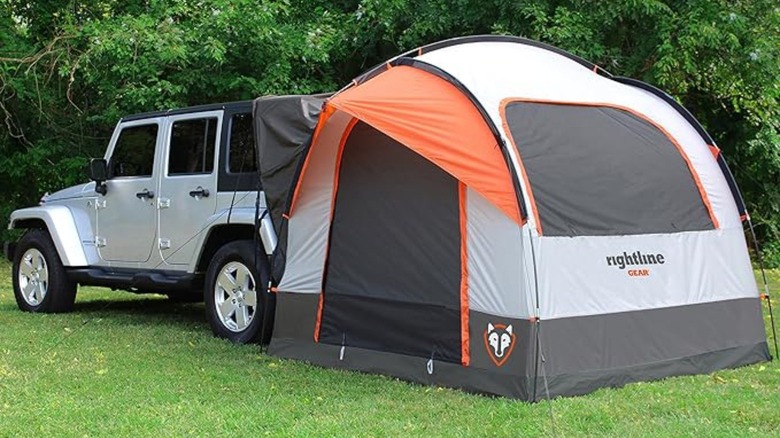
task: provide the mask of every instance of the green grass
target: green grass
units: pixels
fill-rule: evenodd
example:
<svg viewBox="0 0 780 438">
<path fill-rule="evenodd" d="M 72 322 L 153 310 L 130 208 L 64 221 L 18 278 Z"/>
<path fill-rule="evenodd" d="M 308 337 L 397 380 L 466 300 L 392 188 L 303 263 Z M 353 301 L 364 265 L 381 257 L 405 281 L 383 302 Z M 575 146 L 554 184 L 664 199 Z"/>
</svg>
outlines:
<svg viewBox="0 0 780 438">
<path fill-rule="evenodd" d="M 212 337 L 204 319 L 202 304 L 173 304 L 158 296 L 141 296 L 95 288 L 80 288 L 75 313 L 63 315 L 30 314 L 17 311 L 10 282 L 10 265 L 0 263 L 0 436 L 245 436 L 392 436 L 554 436 L 549 409 L 554 415 L 555 432 L 560 436 L 780 436 L 780 365 L 777 361 L 701 376 L 670 378 L 658 382 L 632 384 L 620 389 L 603 389 L 587 396 L 556 399 L 535 404 L 466 394 L 461 391 L 410 384 L 392 378 L 315 367 L 302 362 L 282 360 L 263 354 L 257 346 L 236 346 Z M 773 277 L 773 284 L 780 287 L 780 272 Z"/>
</svg>

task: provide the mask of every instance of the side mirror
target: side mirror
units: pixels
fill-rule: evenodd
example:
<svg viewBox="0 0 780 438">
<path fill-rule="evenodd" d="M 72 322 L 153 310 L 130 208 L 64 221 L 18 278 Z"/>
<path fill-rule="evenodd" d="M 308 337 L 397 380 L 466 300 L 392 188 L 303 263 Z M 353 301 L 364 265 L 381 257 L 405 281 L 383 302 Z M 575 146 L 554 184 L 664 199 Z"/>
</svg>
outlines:
<svg viewBox="0 0 780 438">
<path fill-rule="evenodd" d="M 108 178 L 108 168 L 106 160 L 101 158 L 90 159 L 89 172 L 89 179 L 96 182 L 95 191 L 101 195 L 105 195 L 107 191 L 106 186 L 104 183 Z"/>
</svg>

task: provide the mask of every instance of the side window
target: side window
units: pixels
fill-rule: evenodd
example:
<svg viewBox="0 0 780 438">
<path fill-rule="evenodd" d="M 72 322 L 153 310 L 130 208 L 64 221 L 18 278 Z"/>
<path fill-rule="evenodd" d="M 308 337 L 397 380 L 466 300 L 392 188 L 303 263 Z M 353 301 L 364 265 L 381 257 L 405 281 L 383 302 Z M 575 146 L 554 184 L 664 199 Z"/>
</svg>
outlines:
<svg viewBox="0 0 780 438">
<path fill-rule="evenodd" d="M 152 124 L 148 125 L 141 125 L 123 128 L 116 143 L 110 162 L 111 177 L 151 177 L 153 169 L 155 148 L 158 130 L 158 124 Z"/>
<path fill-rule="evenodd" d="M 549 236 L 594 236 L 629 235 L 709 230 L 716 228 L 704 192 L 699 189 L 698 177 L 676 140 L 645 116 L 605 104 L 587 105 L 516 100 L 507 102 L 502 116 L 505 129 L 512 139 L 522 160 L 527 179 L 533 191 L 535 209 L 543 234 Z"/>
<path fill-rule="evenodd" d="M 198 174 L 211 173 L 213 169 L 217 121 L 217 118 L 182 120 L 174 122 L 171 131 L 168 166 L 168 175 Z"/>
<path fill-rule="evenodd" d="M 252 126 L 252 113 L 239 113 L 232 116 L 230 126 L 230 135 L 229 139 L 230 145 L 228 159 L 228 173 L 236 173 L 257 172 L 257 167 Z"/>
</svg>

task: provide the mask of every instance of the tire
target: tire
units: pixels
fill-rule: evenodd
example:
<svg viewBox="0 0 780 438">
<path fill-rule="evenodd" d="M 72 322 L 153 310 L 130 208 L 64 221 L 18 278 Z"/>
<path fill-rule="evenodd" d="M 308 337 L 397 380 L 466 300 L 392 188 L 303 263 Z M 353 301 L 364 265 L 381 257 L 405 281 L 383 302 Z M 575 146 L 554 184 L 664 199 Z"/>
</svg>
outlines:
<svg viewBox="0 0 780 438">
<path fill-rule="evenodd" d="M 259 271 L 254 267 L 255 253 L 253 241 L 246 240 L 228 243 L 215 254 L 208 268 L 204 284 L 204 298 L 207 319 L 215 336 L 240 344 L 256 342 L 266 343 L 270 338 L 270 329 L 263 330 L 265 310 L 273 311 L 271 298 L 266 289 L 270 276 L 270 267 L 262 249 Z"/>
<path fill-rule="evenodd" d="M 69 279 L 53 242 L 47 231 L 38 229 L 30 229 L 19 241 L 15 252 L 12 270 L 12 276 L 14 295 L 18 306 L 21 310 L 31 312 L 56 313 L 73 311 L 77 287 L 77 283 Z"/>
</svg>

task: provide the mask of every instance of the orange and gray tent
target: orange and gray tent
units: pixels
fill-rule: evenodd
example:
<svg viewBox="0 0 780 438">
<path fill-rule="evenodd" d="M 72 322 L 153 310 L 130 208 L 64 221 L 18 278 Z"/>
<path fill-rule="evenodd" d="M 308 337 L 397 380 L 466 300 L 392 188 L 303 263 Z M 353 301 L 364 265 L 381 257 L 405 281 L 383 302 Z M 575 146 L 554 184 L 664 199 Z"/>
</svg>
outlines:
<svg viewBox="0 0 780 438">
<path fill-rule="evenodd" d="M 769 359 L 758 293 L 743 235 L 744 204 L 718 148 L 694 118 L 665 93 L 639 81 L 611 76 L 592 64 L 551 46 L 515 37 L 481 36 L 454 39 L 423 47 L 374 68 L 334 95 L 262 98 L 255 105 L 261 179 L 279 237 L 272 266 L 276 311 L 269 353 L 328 366 L 392 375 L 408 380 L 530 400 L 542 398 L 544 375 L 550 396 L 582 394 L 604 386 L 734 367 Z M 287 107 L 297 140 L 267 141 L 268 132 L 283 130 L 272 119 Z"/>
</svg>

